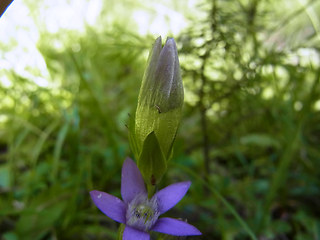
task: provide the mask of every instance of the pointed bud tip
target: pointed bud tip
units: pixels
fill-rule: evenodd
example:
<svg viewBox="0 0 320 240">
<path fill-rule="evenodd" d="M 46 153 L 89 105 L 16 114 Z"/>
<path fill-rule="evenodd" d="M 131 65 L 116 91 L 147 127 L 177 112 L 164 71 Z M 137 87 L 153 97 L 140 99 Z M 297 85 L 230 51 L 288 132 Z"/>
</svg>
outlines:
<svg viewBox="0 0 320 240">
<path fill-rule="evenodd" d="M 170 37 L 168 37 L 166 41 L 165 45 L 171 46 L 175 48 L 176 48 L 176 44 L 174 38 Z"/>
<path fill-rule="evenodd" d="M 166 42 L 175 42 L 173 37 L 167 37 Z"/>
<path fill-rule="evenodd" d="M 155 41 L 153 45 L 155 46 L 159 46 L 162 47 L 162 39 L 160 35 Z"/>
</svg>

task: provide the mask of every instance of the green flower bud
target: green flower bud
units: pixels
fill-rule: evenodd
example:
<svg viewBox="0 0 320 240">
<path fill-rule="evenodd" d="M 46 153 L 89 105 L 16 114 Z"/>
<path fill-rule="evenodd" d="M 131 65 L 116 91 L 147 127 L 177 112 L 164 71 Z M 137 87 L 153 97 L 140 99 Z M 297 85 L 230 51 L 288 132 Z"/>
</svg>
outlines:
<svg viewBox="0 0 320 240">
<path fill-rule="evenodd" d="M 183 89 L 183 85 L 180 73 L 180 68 L 177 50 L 175 42 L 173 38 L 168 38 L 163 48 L 162 49 L 161 37 L 157 38 L 149 55 L 146 71 L 145 71 L 139 95 L 135 118 L 135 134 L 136 146 L 140 155 L 145 140 L 151 132 L 154 132 L 164 156 L 166 160 L 169 160 L 171 153 L 172 147 L 180 121 L 184 96 Z"/>
</svg>

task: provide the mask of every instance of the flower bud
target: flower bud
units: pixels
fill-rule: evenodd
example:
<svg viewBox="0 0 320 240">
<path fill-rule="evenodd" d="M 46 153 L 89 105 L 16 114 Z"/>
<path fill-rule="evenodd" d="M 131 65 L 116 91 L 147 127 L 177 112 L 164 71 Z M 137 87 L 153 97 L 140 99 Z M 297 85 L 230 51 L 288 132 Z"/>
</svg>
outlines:
<svg viewBox="0 0 320 240">
<path fill-rule="evenodd" d="M 177 50 L 175 42 L 173 38 L 168 38 L 163 48 L 162 49 L 161 37 L 157 38 L 149 55 L 147 66 L 144 75 L 139 95 L 135 118 L 135 135 L 137 148 L 141 149 L 145 140 L 150 133 L 154 132 L 164 156 L 167 161 L 170 157 L 172 147 L 178 127 L 180 121 L 184 95 L 183 92 L 183 85 L 180 73 L 180 68 Z"/>
</svg>

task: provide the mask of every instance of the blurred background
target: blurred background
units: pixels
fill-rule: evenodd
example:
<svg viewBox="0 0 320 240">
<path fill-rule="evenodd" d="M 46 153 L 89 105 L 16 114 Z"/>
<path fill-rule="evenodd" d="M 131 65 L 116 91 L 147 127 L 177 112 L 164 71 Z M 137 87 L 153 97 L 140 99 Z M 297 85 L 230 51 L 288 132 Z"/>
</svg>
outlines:
<svg viewBox="0 0 320 240">
<path fill-rule="evenodd" d="M 320 9 L 320 1 L 312 0 L 133 0 L 55 0 L 22 0 L 13 2 L 0 20 L 0 240 L 40 239 L 116 239 L 118 224 L 101 213 L 92 203 L 88 191 L 98 189 L 120 197 L 120 172 L 125 156 L 132 156 L 128 143 L 127 129 L 128 115 L 134 112 L 148 53 L 156 37 L 174 37 L 177 44 L 185 90 L 185 101 L 181 125 L 177 136 L 174 155 L 160 187 L 179 181 L 192 180 L 192 185 L 187 195 L 167 216 L 186 219 L 204 234 L 199 237 L 190 237 L 186 239 L 220 239 L 299 240 L 320 239 Z M 165 236 L 160 239 L 183 239 Z"/>
</svg>

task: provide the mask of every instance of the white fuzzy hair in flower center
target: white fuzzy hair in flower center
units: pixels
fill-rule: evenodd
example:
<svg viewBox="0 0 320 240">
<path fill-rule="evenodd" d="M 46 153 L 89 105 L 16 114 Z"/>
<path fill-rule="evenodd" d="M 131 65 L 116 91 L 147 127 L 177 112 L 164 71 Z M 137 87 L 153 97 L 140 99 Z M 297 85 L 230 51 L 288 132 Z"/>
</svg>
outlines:
<svg viewBox="0 0 320 240">
<path fill-rule="evenodd" d="M 154 225 L 158 218 L 160 214 L 158 210 L 158 206 L 157 201 L 156 199 L 148 199 L 148 197 L 147 196 L 143 194 L 139 194 L 129 203 L 127 208 L 126 215 L 126 224 L 132 227 L 143 231 L 147 231 Z"/>
</svg>

